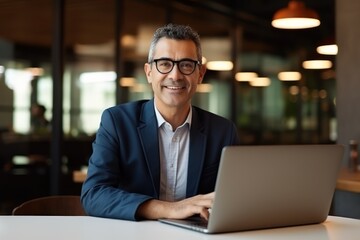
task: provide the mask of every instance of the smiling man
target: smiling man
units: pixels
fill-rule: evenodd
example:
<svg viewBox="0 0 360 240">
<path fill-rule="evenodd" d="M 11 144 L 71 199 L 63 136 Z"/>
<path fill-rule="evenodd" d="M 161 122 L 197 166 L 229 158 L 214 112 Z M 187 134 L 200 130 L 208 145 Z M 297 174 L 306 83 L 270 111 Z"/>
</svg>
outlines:
<svg viewBox="0 0 360 240">
<path fill-rule="evenodd" d="M 148 61 L 144 67 L 147 79 L 154 92 L 154 98 L 149 100 L 142 100 L 119 105 L 105 110 L 102 115 L 100 126 L 93 144 L 93 153 L 89 160 L 88 173 L 87 178 L 83 185 L 81 196 L 82 203 L 86 212 L 94 216 L 132 220 L 168 218 L 182 219 L 198 214 L 207 220 L 214 197 L 215 184 L 222 148 L 229 145 L 237 145 L 239 141 L 235 125 L 229 120 L 191 105 L 191 100 L 196 91 L 197 85 L 202 82 L 206 69 L 201 63 L 202 55 L 199 35 L 188 26 L 169 24 L 156 30 L 150 46 Z"/>
</svg>

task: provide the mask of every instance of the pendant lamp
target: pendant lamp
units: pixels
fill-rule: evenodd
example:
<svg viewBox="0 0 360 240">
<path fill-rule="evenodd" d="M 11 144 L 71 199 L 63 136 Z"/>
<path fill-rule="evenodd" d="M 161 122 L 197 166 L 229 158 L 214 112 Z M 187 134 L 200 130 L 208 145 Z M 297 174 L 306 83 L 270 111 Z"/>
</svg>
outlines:
<svg viewBox="0 0 360 240">
<path fill-rule="evenodd" d="M 316 27 L 320 25 L 319 15 L 313 10 L 307 8 L 303 2 L 299 0 L 290 0 L 288 6 L 279 10 L 274 14 L 272 24 L 273 27 L 283 29 L 303 29 Z"/>
</svg>

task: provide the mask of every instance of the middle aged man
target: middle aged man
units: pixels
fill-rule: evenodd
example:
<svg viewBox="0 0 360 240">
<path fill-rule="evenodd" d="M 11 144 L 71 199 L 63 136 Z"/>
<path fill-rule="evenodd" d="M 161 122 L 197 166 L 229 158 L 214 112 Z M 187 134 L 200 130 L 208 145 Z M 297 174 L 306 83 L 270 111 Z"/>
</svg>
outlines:
<svg viewBox="0 0 360 240">
<path fill-rule="evenodd" d="M 132 220 L 170 218 L 182 219 L 198 214 L 207 220 L 214 197 L 214 190 L 221 153 L 224 146 L 237 145 L 239 141 L 235 125 L 231 121 L 191 105 L 191 99 L 196 91 L 197 85 L 202 82 L 206 69 L 201 63 L 202 55 L 199 35 L 188 26 L 170 24 L 157 29 L 153 37 L 149 52 L 148 62 L 144 67 L 147 79 L 154 92 L 154 98 L 150 100 L 142 100 L 119 105 L 108 109 L 103 112 L 99 129 L 93 145 L 93 153 L 89 161 L 87 178 L 83 185 L 81 199 L 85 210 L 89 215 Z"/>
</svg>

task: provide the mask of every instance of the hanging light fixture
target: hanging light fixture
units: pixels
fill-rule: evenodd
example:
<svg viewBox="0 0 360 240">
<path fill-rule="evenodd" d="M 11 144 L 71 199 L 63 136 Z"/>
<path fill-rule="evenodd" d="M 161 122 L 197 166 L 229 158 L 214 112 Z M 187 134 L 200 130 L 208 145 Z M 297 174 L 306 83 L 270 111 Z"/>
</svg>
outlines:
<svg viewBox="0 0 360 240">
<path fill-rule="evenodd" d="M 324 55 L 337 55 L 338 51 L 338 47 L 337 45 L 334 37 L 329 37 L 320 42 L 320 43 L 316 49 L 317 53 Z"/>
<path fill-rule="evenodd" d="M 271 82 L 270 78 L 266 77 L 257 77 L 255 78 L 250 81 L 249 82 L 250 85 L 256 87 L 266 87 L 270 85 L 271 83 Z"/>
<path fill-rule="evenodd" d="M 303 68 L 308 69 L 328 69 L 332 67 L 332 62 L 329 60 L 307 60 L 302 63 Z"/>
<path fill-rule="evenodd" d="M 320 22 L 318 14 L 313 10 L 306 8 L 304 3 L 299 0 L 290 0 L 287 8 L 280 9 L 275 13 L 273 17 L 272 26 L 276 28 L 287 29 L 300 29 L 311 28 L 319 26 Z"/>
<path fill-rule="evenodd" d="M 300 80 L 302 76 L 300 72 L 294 71 L 286 71 L 282 72 L 279 72 L 278 75 L 279 80 L 284 81 L 298 81 Z"/>
<path fill-rule="evenodd" d="M 317 47 L 316 49 L 319 54 L 328 55 L 337 55 L 338 51 L 338 46 L 335 44 L 330 44 L 326 45 L 322 45 Z"/>
<path fill-rule="evenodd" d="M 206 64 L 207 69 L 217 71 L 229 71 L 233 69 L 233 63 L 230 61 L 208 61 Z"/>
<path fill-rule="evenodd" d="M 248 82 L 257 77 L 258 77 L 258 74 L 255 72 L 237 72 L 235 75 L 235 77 L 236 81 L 243 82 Z"/>
</svg>

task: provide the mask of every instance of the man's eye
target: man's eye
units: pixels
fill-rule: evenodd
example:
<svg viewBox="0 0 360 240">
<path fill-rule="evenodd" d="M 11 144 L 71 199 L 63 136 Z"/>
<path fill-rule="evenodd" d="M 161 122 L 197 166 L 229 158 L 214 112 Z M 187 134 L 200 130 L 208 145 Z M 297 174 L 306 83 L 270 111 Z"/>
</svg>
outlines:
<svg viewBox="0 0 360 240">
<path fill-rule="evenodd" d="M 171 62 L 167 61 L 163 61 L 159 62 L 160 66 L 165 67 L 170 67 L 171 66 Z"/>
<path fill-rule="evenodd" d="M 193 66 L 194 65 L 190 62 L 183 62 L 181 65 L 181 67 L 186 68 L 192 68 Z"/>
</svg>

